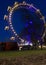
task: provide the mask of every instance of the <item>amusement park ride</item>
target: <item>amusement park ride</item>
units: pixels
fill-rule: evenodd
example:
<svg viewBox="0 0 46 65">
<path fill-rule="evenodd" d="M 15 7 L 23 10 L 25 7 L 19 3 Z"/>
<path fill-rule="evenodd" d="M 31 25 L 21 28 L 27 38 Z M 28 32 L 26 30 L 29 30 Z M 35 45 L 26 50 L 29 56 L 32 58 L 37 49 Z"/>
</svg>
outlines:
<svg viewBox="0 0 46 65">
<path fill-rule="evenodd" d="M 15 2 L 13 6 L 11 8 L 9 5 L 7 10 L 9 14 L 8 15 L 4 15 L 4 20 L 7 20 L 9 25 L 7 26 L 5 26 L 4 30 L 11 30 L 14 35 L 15 36 L 13 36 L 9 39 L 12 41 L 16 41 L 20 47 L 21 46 L 26 45 L 27 42 L 29 46 L 31 43 L 31 46 L 34 42 L 35 44 L 37 40 L 37 43 L 44 39 L 45 33 L 46 32 L 45 28 L 46 26 L 45 21 L 45 17 L 41 14 L 40 10 L 35 7 L 31 4 L 29 4 L 24 1 L 21 3 Z"/>
</svg>

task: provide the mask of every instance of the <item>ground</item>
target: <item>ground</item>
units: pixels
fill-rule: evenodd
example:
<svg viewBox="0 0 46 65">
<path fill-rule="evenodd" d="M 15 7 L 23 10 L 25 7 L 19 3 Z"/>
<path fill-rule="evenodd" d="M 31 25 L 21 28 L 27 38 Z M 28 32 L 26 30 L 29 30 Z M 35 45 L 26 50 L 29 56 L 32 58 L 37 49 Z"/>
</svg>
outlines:
<svg viewBox="0 0 46 65">
<path fill-rule="evenodd" d="M 0 52 L 0 65 L 46 65 L 46 50 L 28 50 L 24 51 L 6 51 Z"/>
</svg>

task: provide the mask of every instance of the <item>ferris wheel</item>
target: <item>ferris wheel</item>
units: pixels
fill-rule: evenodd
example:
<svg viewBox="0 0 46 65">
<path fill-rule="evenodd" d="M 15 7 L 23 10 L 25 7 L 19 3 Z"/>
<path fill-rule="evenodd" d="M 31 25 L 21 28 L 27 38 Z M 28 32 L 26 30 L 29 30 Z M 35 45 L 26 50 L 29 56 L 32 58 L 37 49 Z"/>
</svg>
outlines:
<svg viewBox="0 0 46 65">
<path fill-rule="evenodd" d="M 13 36 L 9 39 L 12 40 L 20 39 L 18 40 L 22 42 L 20 43 L 26 42 L 24 41 L 31 42 L 32 42 L 33 39 L 33 42 L 35 38 L 37 41 L 44 38 L 45 34 L 45 17 L 41 14 L 40 10 L 33 6 L 33 4 L 29 4 L 24 1 L 21 3 L 15 2 L 13 6 L 11 8 L 9 5 L 7 11 L 10 13 L 8 15 L 4 15 L 4 20 L 7 20 L 9 24 L 8 26 L 5 26 L 4 30 L 8 30 L 11 29 L 11 30 L 14 35 L 15 36 Z"/>
</svg>

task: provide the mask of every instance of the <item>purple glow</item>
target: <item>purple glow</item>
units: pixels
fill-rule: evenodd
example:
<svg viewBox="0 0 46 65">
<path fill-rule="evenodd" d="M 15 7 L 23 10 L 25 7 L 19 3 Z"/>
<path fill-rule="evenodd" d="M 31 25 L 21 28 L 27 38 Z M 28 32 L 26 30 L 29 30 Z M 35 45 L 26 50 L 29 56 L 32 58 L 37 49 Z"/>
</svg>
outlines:
<svg viewBox="0 0 46 65">
<path fill-rule="evenodd" d="M 26 24 L 25 27 L 28 27 L 28 24 Z"/>
<path fill-rule="evenodd" d="M 32 24 L 32 21 L 30 21 L 30 24 Z"/>
</svg>

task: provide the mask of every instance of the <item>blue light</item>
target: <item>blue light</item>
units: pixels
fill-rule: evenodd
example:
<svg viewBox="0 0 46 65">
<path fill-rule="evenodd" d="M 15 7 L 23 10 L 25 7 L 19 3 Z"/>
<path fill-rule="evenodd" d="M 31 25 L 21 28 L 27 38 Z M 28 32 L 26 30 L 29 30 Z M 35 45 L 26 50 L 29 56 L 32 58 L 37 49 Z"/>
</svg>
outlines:
<svg viewBox="0 0 46 65">
<path fill-rule="evenodd" d="M 31 24 L 32 24 L 32 21 L 28 22 Z"/>
<path fill-rule="evenodd" d="M 25 27 L 28 27 L 29 24 L 26 24 Z"/>
</svg>

